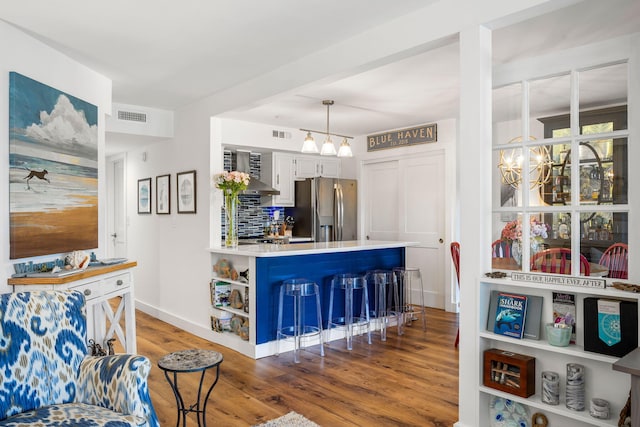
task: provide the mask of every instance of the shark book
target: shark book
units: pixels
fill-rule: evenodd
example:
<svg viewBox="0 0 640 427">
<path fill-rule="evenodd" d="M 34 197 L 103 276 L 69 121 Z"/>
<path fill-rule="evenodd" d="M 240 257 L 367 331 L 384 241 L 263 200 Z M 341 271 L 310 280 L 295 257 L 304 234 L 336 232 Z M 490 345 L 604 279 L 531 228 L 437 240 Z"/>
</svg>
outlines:
<svg viewBox="0 0 640 427">
<path fill-rule="evenodd" d="M 528 296 L 506 293 L 499 293 L 497 297 L 497 305 L 495 313 L 494 333 L 516 338 L 520 339 L 523 337 L 527 305 Z"/>
</svg>

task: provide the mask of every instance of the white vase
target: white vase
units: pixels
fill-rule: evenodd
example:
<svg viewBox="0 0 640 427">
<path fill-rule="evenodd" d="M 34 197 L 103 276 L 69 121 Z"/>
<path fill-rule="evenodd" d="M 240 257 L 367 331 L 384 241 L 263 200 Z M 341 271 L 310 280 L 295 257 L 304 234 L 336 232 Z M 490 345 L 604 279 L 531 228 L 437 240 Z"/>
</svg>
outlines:
<svg viewBox="0 0 640 427">
<path fill-rule="evenodd" d="M 511 252 L 512 256 L 518 265 L 522 265 L 522 246 L 520 241 L 515 241 L 515 239 L 512 243 L 511 248 Z"/>
</svg>

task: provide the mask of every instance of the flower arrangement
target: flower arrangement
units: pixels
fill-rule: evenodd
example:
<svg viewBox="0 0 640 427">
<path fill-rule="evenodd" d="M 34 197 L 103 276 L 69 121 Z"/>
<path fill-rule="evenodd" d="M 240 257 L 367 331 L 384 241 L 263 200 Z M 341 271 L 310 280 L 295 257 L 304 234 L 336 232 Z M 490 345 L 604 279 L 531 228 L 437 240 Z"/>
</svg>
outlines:
<svg viewBox="0 0 640 427">
<path fill-rule="evenodd" d="M 215 175 L 214 180 L 214 184 L 216 188 L 223 190 L 223 192 L 228 193 L 237 194 L 241 191 L 245 190 L 249 184 L 250 178 L 249 174 L 243 172 L 233 171 L 225 171 L 225 172 Z"/>
<path fill-rule="evenodd" d="M 246 173 L 235 171 L 228 172 L 226 171 L 214 176 L 213 180 L 215 187 L 223 191 L 225 203 L 225 246 L 231 248 L 237 247 L 238 243 L 238 232 L 237 209 L 239 200 L 238 196 L 239 192 L 245 190 L 248 186 L 251 177 Z"/>
<path fill-rule="evenodd" d="M 506 242 L 511 243 L 515 241 L 521 242 L 522 238 L 522 226 L 520 218 L 506 223 L 501 233 L 501 239 Z M 549 227 L 546 223 L 538 221 L 535 217 L 530 217 L 530 236 L 533 241 L 540 242 L 544 239 L 548 238 Z"/>
<path fill-rule="evenodd" d="M 545 223 L 539 221 L 532 217 L 530 221 L 530 235 L 531 239 L 537 241 L 535 242 L 540 242 L 544 239 L 548 238 L 549 226 Z"/>
<path fill-rule="evenodd" d="M 520 241 L 522 238 L 522 230 L 521 223 L 519 219 L 508 222 L 505 226 L 502 231 L 501 235 L 501 239 L 506 242 L 511 243 L 514 241 Z"/>
</svg>

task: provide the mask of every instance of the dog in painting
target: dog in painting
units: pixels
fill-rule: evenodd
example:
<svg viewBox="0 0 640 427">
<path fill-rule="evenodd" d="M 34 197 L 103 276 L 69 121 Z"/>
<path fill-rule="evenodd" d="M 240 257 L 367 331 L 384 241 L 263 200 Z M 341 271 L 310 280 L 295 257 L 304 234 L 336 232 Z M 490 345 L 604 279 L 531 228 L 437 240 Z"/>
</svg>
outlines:
<svg viewBox="0 0 640 427">
<path fill-rule="evenodd" d="M 41 180 L 46 180 L 50 184 L 50 180 L 45 176 L 49 173 L 46 169 L 41 170 L 43 171 L 38 171 L 28 170 L 30 171 L 29 175 L 24 178 L 27 182 L 27 185 L 29 185 L 29 181 L 33 178 L 35 177 Z"/>
</svg>

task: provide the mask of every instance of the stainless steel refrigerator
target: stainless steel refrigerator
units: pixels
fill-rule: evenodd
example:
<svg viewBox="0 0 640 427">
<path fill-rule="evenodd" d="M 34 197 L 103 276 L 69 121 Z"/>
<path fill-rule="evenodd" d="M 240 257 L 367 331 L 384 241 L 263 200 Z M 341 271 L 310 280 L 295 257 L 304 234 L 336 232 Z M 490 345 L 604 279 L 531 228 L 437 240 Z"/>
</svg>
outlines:
<svg viewBox="0 0 640 427">
<path fill-rule="evenodd" d="M 294 218 L 293 237 L 311 237 L 315 242 L 357 240 L 357 181 L 346 179 L 322 178 L 312 178 L 295 182 L 295 208 L 285 208 L 285 214 Z"/>
</svg>

